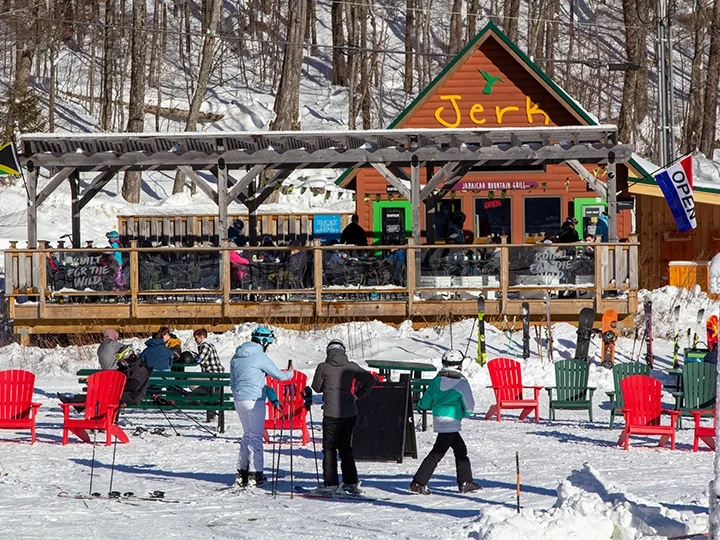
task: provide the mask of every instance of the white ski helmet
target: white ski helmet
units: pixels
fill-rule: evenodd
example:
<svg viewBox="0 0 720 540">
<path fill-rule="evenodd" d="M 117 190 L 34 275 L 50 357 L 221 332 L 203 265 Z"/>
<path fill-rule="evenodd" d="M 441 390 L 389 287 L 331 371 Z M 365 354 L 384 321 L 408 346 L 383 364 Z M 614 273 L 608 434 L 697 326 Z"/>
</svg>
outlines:
<svg viewBox="0 0 720 540">
<path fill-rule="evenodd" d="M 448 350 L 443 354 L 442 359 L 442 365 L 445 367 L 455 367 L 460 368 L 465 358 L 464 354 L 458 350 Z"/>
</svg>

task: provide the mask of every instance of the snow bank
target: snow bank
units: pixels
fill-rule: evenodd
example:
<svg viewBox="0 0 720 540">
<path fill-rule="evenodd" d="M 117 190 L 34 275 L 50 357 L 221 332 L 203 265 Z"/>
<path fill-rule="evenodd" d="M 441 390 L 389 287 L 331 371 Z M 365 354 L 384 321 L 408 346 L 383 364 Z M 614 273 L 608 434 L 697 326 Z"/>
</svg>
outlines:
<svg viewBox="0 0 720 540">
<path fill-rule="evenodd" d="M 523 509 L 519 513 L 509 508 L 483 510 L 477 520 L 467 528 L 475 532 L 477 540 L 517 540 L 531 538 L 535 540 L 562 540 L 571 538 L 575 540 L 633 540 L 641 538 L 664 538 L 689 534 L 702 530 L 705 524 L 699 519 L 689 520 L 687 515 L 657 504 L 630 499 L 627 493 L 616 491 L 604 481 L 593 467 L 585 463 L 582 469 L 573 471 L 569 477 L 561 482 L 557 489 L 557 501 L 552 508 L 535 510 Z"/>
<path fill-rule="evenodd" d="M 711 261 L 709 271 L 709 284 L 710 292 L 714 294 L 720 294 L 720 252 L 713 257 Z"/>
</svg>

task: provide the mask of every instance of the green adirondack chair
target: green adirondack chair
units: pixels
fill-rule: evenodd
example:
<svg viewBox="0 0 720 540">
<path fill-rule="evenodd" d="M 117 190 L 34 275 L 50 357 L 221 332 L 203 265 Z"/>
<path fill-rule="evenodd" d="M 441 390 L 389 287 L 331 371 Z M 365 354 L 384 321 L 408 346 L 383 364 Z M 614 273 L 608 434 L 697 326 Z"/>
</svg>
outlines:
<svg viewBox="0 0 720 540">
<path fill-rule="evenodd" d="M 621 409 L 625 408 L 621 388 L 620 381 L 626 377 L 632 375 L 650 375 L 650 367 L 646 364 L 638 362 L 629 362 L 627 363 L 616 363 L 613 368 L 614 391 L 606 393 L 610 400 L 610 428 L 613 427 L 615 415 L 619 413 L 622 415 Z"/>
<path fill-rule="evenodd" d="M 700 411 L 702 416 L 712 416 L 715 407 L 716 389 L 716 366 L 712 364 L 703 362 L 684 362 L 682 370 L 682 382 L 683 386 L 681 391 L 672 393 L 676 400 L 675 409 L 681 411 L 678 421 L 677 427 L 682 428 L 682 415 L 690 416 L 692 410 Z"/>
<path fill-rule="evenodd" d="M 587 409 L 591 423 L 592 421 L 592 404 L 593 394 L 596 388 L 588 387 L 589 365 L 586 361 L 575 359 L 556 361 L 555 368 L 556 385 L 544 388 L 548 392 L 550 419 L 555 420 L 555 409 L 570 410 L 578 410 Z M 553 399 L 553 390 L 555 390 L 556 399 Z"/>
</svg>

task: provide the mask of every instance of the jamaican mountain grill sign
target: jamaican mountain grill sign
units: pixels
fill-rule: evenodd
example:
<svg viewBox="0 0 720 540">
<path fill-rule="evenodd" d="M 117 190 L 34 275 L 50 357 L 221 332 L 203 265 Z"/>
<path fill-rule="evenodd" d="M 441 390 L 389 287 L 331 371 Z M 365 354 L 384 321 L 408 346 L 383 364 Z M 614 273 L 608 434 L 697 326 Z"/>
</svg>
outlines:
<svg viewBox="0 0 720 540">
<path fill-rule="evenodd" d="M 534 189 L 539 187 L 539 183 L 530 181 L 481 181 L 461 180 L 454 186 L 454 190 L 459 191 L 472 191 L 495 190 L 525 190 Z"/>
</svg>

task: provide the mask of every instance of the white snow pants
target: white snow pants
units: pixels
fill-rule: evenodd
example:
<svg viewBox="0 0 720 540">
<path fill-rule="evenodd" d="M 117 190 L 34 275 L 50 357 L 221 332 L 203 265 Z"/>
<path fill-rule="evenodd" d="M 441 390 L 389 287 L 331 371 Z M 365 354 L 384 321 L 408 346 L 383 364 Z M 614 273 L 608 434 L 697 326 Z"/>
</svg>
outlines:
<svg viewBox="0 0 720 540">
<path fill-rule="evenodd" d="M 237 470 L 248 470 L 250 473 L 263 471 L 263 446 L 262 437 L 264 428 L 265 412 L 265 406 L 263 398 L 251 401 L 235 401 L 234 404 L 243 428 L 243 434 L 240 445 L 240 449 L 237 464 Z"/>
</svg>

